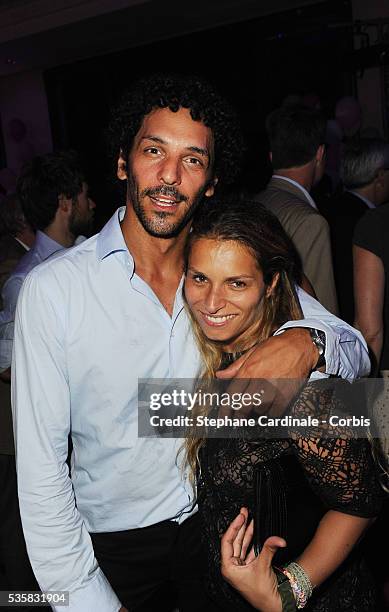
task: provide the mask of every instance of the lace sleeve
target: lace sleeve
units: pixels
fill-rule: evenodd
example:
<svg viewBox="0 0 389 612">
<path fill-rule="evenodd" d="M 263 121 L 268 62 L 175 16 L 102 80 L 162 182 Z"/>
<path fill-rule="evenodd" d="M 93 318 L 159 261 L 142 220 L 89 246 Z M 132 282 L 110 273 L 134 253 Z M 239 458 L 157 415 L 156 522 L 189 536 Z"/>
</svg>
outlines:
<svg viewBox="0 0 389 612">
<path fill-rule="evenodd" d="M 292 429 L 290 433 L 293 448 L 304 470 L 312 488 L 325 504 L 331 509 L 361 517 L 373 517 L 379 514 L 382 504 L 382 493 L 378 480 L 376 467 L 373 460 L 369 441 L 362 438 L 358 439 L 355 432 L 351 428 L 342 426 L 337 429 L 321 425 L 320 429 L 311 436 L 304 435 L 302 430 Z M 291 413 L 300 419 L 309 415 L 317 417 L 320 423 L 328 423 L 330 414 L 345 414 L 345 407 L 332 386 L 326 385 L 324 380 L 313 383 L 308 383 L 294 404 Z"/>
</svg>

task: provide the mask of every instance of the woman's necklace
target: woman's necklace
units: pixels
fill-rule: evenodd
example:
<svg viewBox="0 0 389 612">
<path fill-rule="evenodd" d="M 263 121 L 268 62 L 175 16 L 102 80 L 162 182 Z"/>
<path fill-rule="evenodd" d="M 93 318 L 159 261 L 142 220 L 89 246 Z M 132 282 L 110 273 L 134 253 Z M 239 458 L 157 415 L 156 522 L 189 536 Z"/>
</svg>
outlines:
<svg viewBox="0 0 389 612">
<path fill-rule="evenodd" d="M 225 368 L 227 367 L 238 359 L 250 350 L 255 347 L 258 343 L 257 342 L 255 343 L 249 347 L 240 351 L 232 352 L 223 352 L 222 355 L 222 367 Z"/>
</svg>

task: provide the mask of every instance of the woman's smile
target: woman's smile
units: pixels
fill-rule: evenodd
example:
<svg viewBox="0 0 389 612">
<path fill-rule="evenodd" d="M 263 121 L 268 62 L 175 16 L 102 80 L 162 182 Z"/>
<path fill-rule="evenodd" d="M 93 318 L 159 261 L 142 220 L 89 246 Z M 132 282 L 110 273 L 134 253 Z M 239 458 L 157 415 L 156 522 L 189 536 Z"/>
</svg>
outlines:
<svg viewBox="0 0 389 612">
<path fill-rule="evenodd" d="M 201 314 L 207 324 L 213 326 L 217 326 L 219 327 L 224 326 L 237 316 L 237 314 L 219 315 L 212 315 L 207 313 L 201 312 Z"/>
<path fill-rule="evenodd" d="M 234 241 L 227 241 L 204 238 L 200 238 L 193 243 L 190 253 L 185 284 L 185 296 L 192 313 L 207 338 L 221 343 L 224 350 L 232 351 L 237 344 L 241 345 L 246 336 L 251 343 L 250 333 L 258 323 L 266 290 L 262 273 L 249 249 Z"/>
</svg>

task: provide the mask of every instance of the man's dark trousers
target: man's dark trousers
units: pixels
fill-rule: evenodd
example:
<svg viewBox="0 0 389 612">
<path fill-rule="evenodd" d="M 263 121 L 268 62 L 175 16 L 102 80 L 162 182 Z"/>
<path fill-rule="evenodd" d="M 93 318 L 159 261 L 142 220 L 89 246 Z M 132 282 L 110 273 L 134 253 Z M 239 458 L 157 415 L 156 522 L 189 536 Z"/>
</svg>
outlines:
<svg viewBox="0 0 389 612">
<path fill-rule="evenodd" d="M 199 515 L 195 514 L 180 524 L 173 521 L 166 521 L 144 528 L 118 532 L 91 534 L 96 557 L 102 570 L 124 606 L 132 612 L 170 612 L 177 607 L 181 612 L 219 612 L 220 608 L 208 598 L 205 592 L 204 581 L 207 566 L 205 553 L 201 540 Z"/>
</svg>

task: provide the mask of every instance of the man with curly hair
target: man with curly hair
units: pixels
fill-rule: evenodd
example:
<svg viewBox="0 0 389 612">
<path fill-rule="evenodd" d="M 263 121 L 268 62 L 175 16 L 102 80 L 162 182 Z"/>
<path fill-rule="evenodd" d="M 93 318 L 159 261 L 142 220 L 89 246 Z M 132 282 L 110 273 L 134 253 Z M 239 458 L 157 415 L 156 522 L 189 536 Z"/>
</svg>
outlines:
<svg viewBox="0 0 389 612">
<path fill-rule="evenodd" d="M 138 379 L 194 378 L 199 371 L 200 360 L 182 300 L 183 251 L 195 209 L 217 189 L 233 180 L 239 171 L 242 144 L 234 113 L 212 87 L 197 78 L 162 76 L 148 78 L 136 85 L 115 113 L 110 130 L 113 148 L 118 156 L 118 177 L 127 181 L 127 206 L 120 208 L 97 236 L 35 269 L 26 280 L 18 303 L 14 357 L 14 408 L 16 428 L 20 505 L 26 540 L 32 564 L 42 590 L 69 590 L 69 612 L 115 612 L 126 609 L 141 612 L 172 610 L 165 603 L 160 591 L 169 589 L 182 612 L 219 609 L 205 595 L 201 580 L 205 567 L 192 487 L 177 460 L 181 440 L 137 437 Z M 368 369 L 367 352 L 359 336 L 307 297 L 303 306 L 310 319 L 285 325 L 282 333 L 263 344 L 239 367 L 243 378 L 277 376 L 306 377 L 318 362 L 319 350 L 306 327 L 320 328 L 326 338 L 326 371 L 351 378 Z M 74 440 L 70 479 L 66 463 L 68 433 Z"/>
</svg>

